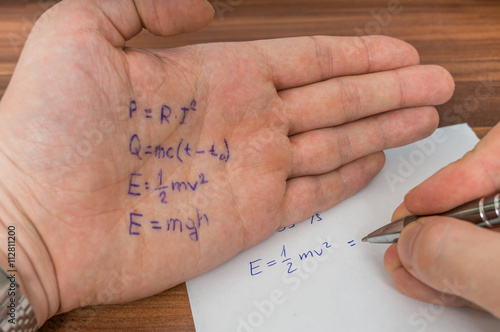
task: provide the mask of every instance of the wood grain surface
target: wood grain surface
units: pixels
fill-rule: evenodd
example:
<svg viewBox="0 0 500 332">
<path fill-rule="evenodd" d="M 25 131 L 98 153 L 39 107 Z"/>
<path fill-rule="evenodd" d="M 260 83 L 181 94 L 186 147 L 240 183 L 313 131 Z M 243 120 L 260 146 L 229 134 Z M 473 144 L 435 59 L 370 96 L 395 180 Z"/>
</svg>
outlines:
<svg viewBox="0 0 500 332">
<path fill-rule="evenodd" d="M 133 47 L 150 47 L 155 48 L 174 47 L 196 43 L 235 41 L 309 35 L 358 35 L 383 34 L 403 39 L 416 47 L 420 54 L 422 63 L 441 65 L 451 72 L 456 82 L 456 90 L 452 99 L 447 103 L 438 107 L 442 126 L 465 122 L 472 126 L 481 137 L 500 120 L 500 13 L 500 1 L 492 0 L 323 0 L 211 0 L 216 10 L 213 23 L 202 31 L 180 36 L 161 38 L 144 31 L 127 44 Z M 45 324 L 40 331 L 95 331 L 99 330 L 164 331 L 195 331 L 185 285 L 185 283 L 158 295 L 128 304 L 87 307 L 54 317 Z M 24 43 L 33 25 L 42 12 L 55 2 L 46 0 L 0 0 L 0 99 L 5 91 Z"/>
</svg>

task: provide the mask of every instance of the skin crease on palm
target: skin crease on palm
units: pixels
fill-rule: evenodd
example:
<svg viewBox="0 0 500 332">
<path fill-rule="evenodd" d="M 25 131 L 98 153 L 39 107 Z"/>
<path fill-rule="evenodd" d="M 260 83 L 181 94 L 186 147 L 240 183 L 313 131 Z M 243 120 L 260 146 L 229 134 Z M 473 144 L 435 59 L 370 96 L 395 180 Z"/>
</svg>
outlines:
<svg viewBox="0 0 500 332">
<path fill-rule="evenodd" d="M 34 26 L 0 106 L 0 166 L 4 175 L 0 181 L 0 211 L 6 237 L 8 225 L 16 225 L 18 241 L 20 281 L 36 313 L 40 325 L 51 316 L 86 304 L 123 302 L 152 295 L 208 271 L 270 236 L 278 228 L 296 223 L 345 199 L 365 186 L 383 167 L 385 149 L 410 143 L 432 134 L 439 120 L 434 106 L 448 101 L 455 86 L 449 73 L 437 66 L 420 66 L 417 51 L 405 42 L 384 36 L 356 37 L 304 37 L 261 41 L 196 45 L 173 49 L 133 49 L 124 44 L 144 27 L 156 35 L 168 36 L 201 29 L 213 19 L 213 9 L 203 0 L 169 1 L 138 0 L 102 1 L 67 0 L 53 7 L 45 23 Z M 176 146 L 182 139 L 194 151 L 216 146 L 220 154 L 226 143 L 231 156 L 226 161 L 200 154 L 180 160 L 163 161 L 146 156 L 140 159 L 129 152 L 131 136 L 140 137 L 142 145 Z M 139 196 L 129 195 L 131 174 L 143 174 L 142 182 L 157 177 L 160 168 L 165 181 L 196 181 L 202 173 L 207 182 L 194 191 L 168 194 L 167 204 L 161 204 L 157 192 L 148 191 Z M 193 219 L 206 215 L 208 221 L 199 227 L 197 242 L 184 232 L 157 231 L 146 225 L 148 220 Z M 148 108 L 156 118 L 165 103 L 175 112 L 196 100 L 196 111 L 187 111 L 184 124 L 172 117 L 170 123 L 149 120 L 141 112 Z M 137 235 L 130 235 L 130 212 L 145 215 Z M 135 101 L 138 111 L 130 118 L 130 102 Z"/>
</svg>

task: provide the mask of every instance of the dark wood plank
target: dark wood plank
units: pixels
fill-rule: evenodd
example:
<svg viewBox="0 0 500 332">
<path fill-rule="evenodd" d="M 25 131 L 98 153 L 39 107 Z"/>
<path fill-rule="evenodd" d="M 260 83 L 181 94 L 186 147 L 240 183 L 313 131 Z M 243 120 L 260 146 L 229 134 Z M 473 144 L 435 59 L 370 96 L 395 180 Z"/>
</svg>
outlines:
<svg viewBox="0 0 500 332">
<path fill-rule="evenodd" d="M 491 127 L 473 127 L 473 129 L 478 138 L 481 139 L 493 128 Z"/>
<path fill-rule="evenodd" d="M 466 122 L 476 127 L 476 133 L 481 137 L 500 120 L 500 54 L 500 2 L 495 0 L 400 0 L 400 6 L 389 6 L 397 0 L 217 0 L 211 2 L 217 5 L 214 21 L 209 27 L 202 31 L 185 35 L 166 38 L 154 36 L 145 31 L 128 43 L 133 47 L 176 47 L 195 43 L 237 41 L 308 35 L 352 35 L 385 34 L 406 40 L 416 47 L 420 54 L 422 63 L 442 65 L 452 73 L 456 82 L 456 91 L 452 99 L 444 105 L 438 107 L 442 126 L 457 123 Z M 87 307 L 54 317 L 45 324 L 41 331 L 67 331 L 76 330 L 193 331 L 194 329 L 185 283 L 158 295 L 128 304 Z M 36 19 L 55 1 L 41 0 L 3 0 L 0 4 L 0 98 L 4 93 L 28 34 Z"/>
<path fill-rule="evenodd" d="M 53 331 L 88 331 L 107 330 L 140 331 L 172 331 L 187 332 L 195 330 L 185 283 L 157 295 L 130 303 L 102 306 L 91 306 L 74 310 L 64 314 L 56 316 L 46 322 L 40 330 L 44 332 Z"/>
</svg>

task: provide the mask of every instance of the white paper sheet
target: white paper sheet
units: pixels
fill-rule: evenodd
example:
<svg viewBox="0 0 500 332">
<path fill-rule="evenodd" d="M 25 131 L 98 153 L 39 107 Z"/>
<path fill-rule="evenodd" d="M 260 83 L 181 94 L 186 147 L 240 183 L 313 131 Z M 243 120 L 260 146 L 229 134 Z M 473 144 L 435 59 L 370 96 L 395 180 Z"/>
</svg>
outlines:
<svg viewBox="0 0 500 332">
<path fill-rule="evenodd" d="M 393 211 L 403 199 L 405 193 L 442 167 L 455 160 L 474 147 L 478 140 L 472 130 L 465 124 L 440 129 L 432 136 L 424 140 L 407 146 L 386 151 L 387 161 L 383 170 L 366 188 L 344 202 L 293 227 L 277 232 L 266 241 L 240 254 L 222 266 L 187 283 L 188 291 L 197 332 L 214 331 L 384 331 L 408 332 L 413 331 L 500 331 L 500 322 L 488 314 L 468 309 L 443 307 L 438 305 L 443 299 L 436 298 L 435 304 L 428 304 L 405 297 L 394 288 L 391 277 L 383 267 L 383 256 L 388 245 L 363 243 L 361 238 L 389 221 Z"/>
</svg>

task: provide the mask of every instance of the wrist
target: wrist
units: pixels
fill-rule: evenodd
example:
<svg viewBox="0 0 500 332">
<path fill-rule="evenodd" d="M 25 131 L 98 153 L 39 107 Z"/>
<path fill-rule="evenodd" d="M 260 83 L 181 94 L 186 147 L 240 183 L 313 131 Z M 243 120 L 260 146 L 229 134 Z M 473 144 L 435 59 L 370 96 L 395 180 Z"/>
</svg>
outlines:
<svg viewBox="0 0 500 332">
<path fill-rule="evenodd" d="M 59 307 L 59 301 L 57 285 L 54 268 L 49 254 L 36 228 L 27 216 L 13 196 L 6 192 L 4 186 L 0 183 L 0 266 L 6 271 L 15 271 L 15 281 L 19 286 L 19 290 L 28 301 L 36 315 L 38 326 L 42 325 L 47 319 L 56 314 Z"/>
<path fill-rule="evenodd" d="M 2 268 L 0 268 L 0 331 L 24 331 L 29 332 L 38 330 L 38 323 L 34 311 L 29 302 L 20 289 L 19 285 L 16 280 L 17 276 L 17 270 L 7 270 L 7 272 Z M 12 227 L 9 233 L 13 233 Z M 9 265 L 13 265 L 11 262 Z"/>
</svg>

